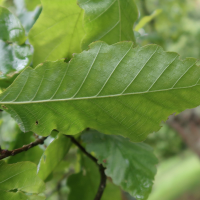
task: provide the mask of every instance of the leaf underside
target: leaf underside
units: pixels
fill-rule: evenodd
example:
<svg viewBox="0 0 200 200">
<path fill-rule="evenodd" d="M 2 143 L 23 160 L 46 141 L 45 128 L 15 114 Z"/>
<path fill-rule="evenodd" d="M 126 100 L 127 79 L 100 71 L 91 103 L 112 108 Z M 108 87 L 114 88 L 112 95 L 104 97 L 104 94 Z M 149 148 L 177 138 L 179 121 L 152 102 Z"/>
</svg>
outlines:
<svg viewBox="0 0 200 200">
<path fill-rule="evenodd" d="M 162 48 L 156 45 L 149 45 L 142 47 L 132 48 L 132 42 L 123 42 L 112 45 L 108 45 L 102 42 L 96 42 L 91 45 L 91 49 L 75 55 L 73 59 L 68 63 L 63 62 L 63 60 L 52 62 L 46 62 L 40 65 L 35 69 L 27 67 L 7 90 L 0 95 L 0 104 L 2 108 L 10 113 L 20 125 L 21 129 L 25 132 L 30 130 L 40 135 L 49 135 L 52 130 L 56 129 L 62 133 L 69 134 L 75 134 L 88 127 L 95 129 L 107 134 L 119 134 L 128 137 L 133 141 L 140 141 L 145 139 L 148 134 L 159 129 L 162 120 L 166 120 L 169 115 L 173 113 L 178 113 L 188 108 L 192 108 L 199 105 L 199 95 L 200 89 L 199 85 L 200 73 L 199 67 L 195 64 L 196 60 L 191 57 L 181 62 L 176 53 L 168 52 L 164 52 Z"/>
</svg>

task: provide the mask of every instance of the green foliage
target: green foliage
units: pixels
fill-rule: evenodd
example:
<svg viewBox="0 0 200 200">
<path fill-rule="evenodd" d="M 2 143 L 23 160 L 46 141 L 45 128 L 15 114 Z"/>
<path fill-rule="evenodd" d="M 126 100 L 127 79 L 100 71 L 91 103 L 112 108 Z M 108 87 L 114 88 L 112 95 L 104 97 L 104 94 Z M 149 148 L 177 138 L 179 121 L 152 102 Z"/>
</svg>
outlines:
<svg viewBox="0 0 200 200">
<path fill-rule="evenodd" d="M 1 30 L 0 35 L 0 39 L 4 41 L 12 42 L 16 42 L 19 44 L 20 44 L 24 43 L 26 38 L 25 35 L 25 31 L 20 22 L 10 11 L 3 7 L 0 7 L 0 28 Z"/>
<path fill-rule="evenodd" d="M 109 44 L 113 44 L 118 42 L 127 40 L 130 41 L 135 41 L 133 30 L 133 23 L 137 20 L 138 14 L 137 8 L 135 2 L 132 0 L 109 0 L 105 1 L 97 0 L 78 0 L 79 6 L 85 10 L 84 25 L 86 31 L 86 35 L 83 41 L 83 48 L 85 49 L 92 42 L 98 40 L 104 41 Z"/>
<path fill-rule="evenodd" d="M 157 158 L 153 155 L 151 147 L 143 143 L 133 143 L 126 139 L 120 136 L 113 136 L 105 135 L 96 131 L 90 131 L 82 135 L 82 139 L 86 144 L 86 148 L 88 152 L 94 152 L 97 158 L 99 163 L 103 164 L 106 168 L 105 172 L 107 176 L 112 178 L 113 183 L 122 187 L 124 190 L 129 192 L 130 194 L 138 199 L 147 199 L 152 187 L 152 182 L 156 173 L 155 165 L 157 164 Z"/>
<path fill-rule="evenodd" d="M 57 138 L 49 144 L 49 145 L 42 156 L 38 165 L 38 176 L 43 180 L 45 180 L 59 163 L 67 153 L 69 150 L 71 144 L 70 139 L 63 135 L 61 135 L 59 134 Z"/>
<path fill-rule="evenodd" d="M 34 26 L 31 30 L 29 34 L 29 39 L 35 50 L 34 55 L 33 65 L 35 66 L 40 63 L 46 60 L 56 60 L 62 58 L 71 58 L 72 54 L 81 52 L 81 43 L 84 33 L 82 22 L 83 18 L 83 11 L 77 4 L 76 0 L 54 1 L 56 0 L 41 0 L 42 5 L 43 7 L 43 11 L 40 16 L 38 20 Z"/>
<path fill-rule="evenodd" d="M 169 48 L 168 41 L 176 43 L 174 49 L 180 50 L 183 45 L 195 43 L 191 38 L 189 42 L 183 43 L 184 38 L 181 33 L 192 35 L 198 45 L 196 38 L 200 32 L 199 26 L 193 24 L 194 28 L 188 26 L 184 29 L 176 25 L 190 22 L 189 17 L 183 18 L 181 14 L 187 14 L 189 8 L 180 0 L 163 2 L 156 0 L 143 1 L 137 2 L 140 8 L 140 18 L 137 22 L 138 8 L 133 0 L 64 0 L 60 1 L 44 0 L 6 0 L 0 3 L 5 7 L 0 7 L 0 144 L 0 159 L 5 158 L 0 164 L 0 191 L 1 199 L 58 200 L 92 200 L 101 189 L 105 187 L 101 200 L 147 199 L 151 191 L 156 170 L 157 160 L 154 155 L 152 148 L 143 143 L 132 143 L 143 141 L 149 133 L 159 130 L 162 121 L 166 121 L 169 115 L 173 113 L 177 114 L 186 109 L 195 107 L 199 105 L 199 100 L 200 71 L 195 58 L 188 58 L 182 61 L 176 53 L 167 52 L 157 45 L 141 45 L 155 42 Z M 166 136 L 165 127 L 160 132 L 154 133 L 147 142 L 156 147 L 159 157 L 164 157 L 179 151 L 181 143 L 175 136 L 174 132 Z M 199 172 L 196 161 L 190 160 L 196 173 L 188 173 L 187 178 L 193 183 Z M 107 184 L 101 183 L 103 172 L 107 177 Z M 154 190 L 151 198 L 162 198 Z M 184 169 L 177 168 L 174 174 L 184 173 Z M 170 145 L 175 146 L 165 154 Z M 42 136 L 47 136 L 44 145 Z M 166 25 L 169 26 L 170 31 L 166 31 Z M 133 28 L 136 32 L 137 40 L 135 38 Z M 184 189 L 189 184 L 182 185 Z M 176 11 L 169 15 L 169 11 Z M 156 140 L 160 140 L 159 147 Z M 16 121 L 11 119 L 9 113 Z M 99 171 L 103 165 L 103 171 Z"/>
<path fill-rule="evenodd" d="M 100 175 L 98 169 L 98 168 L 94 162 L 89 158 L 84 155 L 82 155 L 81 158 L 81 168 L 80 172 L 69 177 L 68 183 L 69 189 L 70 187 L 69 200 L 76 200 L 80 199 L 85 200 L 90 199 L 94 199 L 95 196 L 98 189 L 98 187 L 100 180 Z"/>
<path fill-rule="evenodd" d="M 6 200 L 7 197 L 11 197 L 11 194 L 15 194 L 16 195 L 14 195 L 17 200 L 22 198 L 25 199 L 24 194 L 21 192 L 32 193 L 40 193 L 44 191 L 45 187 L 44 183 L 36 175 L 36 165 L 30 162 L 24 162 L 13 164 L 7 165 L 4 161 L 0 161 L 0 171 L 4 173 L 0 173 L 0 193 L 2 200 Z M 12 191 L 12 190 L 16 190 L 17 191 Z"/>
<path fill-rule="evenodd" d="M 176 53 L 164 52 L 158 45 L 150 45 L 140 48 L 132 48 L 132 42 L 119 43 L 111 46 L 101 42 L 91 44 L 91 49 L 76 55 L 70 63 L 66 63 L 62 61 L 52 62 L 47 62 L 39 66 L 34 70 L 30 68 L 25 69 L 16 80 L 13 85 L 0 95 L 0 101 L 1 107 L 12 115 L 20 125 L 22 131 L 32 131 L 44 136 L 49 135 L 54 128 L 62 133 L 73 135 L 88 127 L 91 127 L 107 134 L 120 134 L 128 137 L 133 141 L 142 141 L 150 133 L 159 129 L 159 125 L 162 120 L 166 120 L 169 115 L 175 112 L 178 113 L 187 108 L 191 108 L 200 105 L 196 99 L 198 94 L 199 76 L 200 71 L 196 64 L 196 59 L 190 58 L 181 62 Z M 190 93 L 190 96 L 185 96 L 186 91 Z M 182 103 L 180 105 L 180 99 L 182 99 Z M 63 119 L 69 119 L 64 122 Z M 189 98 L 193 95 L 193 99 Z"/>
</svg>

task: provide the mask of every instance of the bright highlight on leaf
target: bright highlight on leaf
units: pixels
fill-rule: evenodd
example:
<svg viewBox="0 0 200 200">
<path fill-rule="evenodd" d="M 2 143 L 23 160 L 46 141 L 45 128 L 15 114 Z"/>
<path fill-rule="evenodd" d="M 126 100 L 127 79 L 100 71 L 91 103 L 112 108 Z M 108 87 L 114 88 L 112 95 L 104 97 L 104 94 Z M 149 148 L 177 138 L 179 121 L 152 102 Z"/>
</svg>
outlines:
<svg viewBox="0 0 200 200">
<path fill-rule="evenodd" d="M 42 6 L 43 6 L 43 10 L 39 18 L 29 33 L 29 39 L 35 50 L 34 53 L 34 58 L 33 62 L 34 66 L 46 60 L 51 60 L 53 61 L 62 58 L 71 58 L 73 53 L 77 53 L 81 52 L 81 42 L 84 35 L 83 24 L 83 11 L 77 4 L 77 0 L 64 0 L 60 1 L 50 0 L 41 0 Z"/>
<path fill-rule="evenodd" d="M 16 44 L 7 44 L 6 42 L 0 41 L 0 88 L 7 87 L 11 81 L 10 81 L 14 75 L 18 74 L 20 71 L 30 64 L 30 62 L 32 58 L 32 51 L 30 45 L 22 45 L 20 46 Z"/>
<path fill-rule="evenodd" d="M 24 43 L 26 39 L 25 35 L 25 31 L 17 17 L 13 14 L 7 9 L 3 7 L 0 7 L 0 39 L 4 41 L 15 42 L 16 42 L 19 44 L 20 44 Z"/>
<path fill-rule="evenodd" d="M 126 42 L 110 45 L 100 42 L 91 44 L 91 50 L 76 54 L 69 64 L 62 61 L 52 62 L 47 62 L 39 66 L 35 69 L 30 68 L 26 68 L 9 88 L 5 92 L 0 95 L 0 103 L 2 108 L 10 113 L 20 125 L 21 129 L 25 132 L 30 130 L 41 135 L 49 135 L 54 128 L 62 133 L 74 135 L 88 127 L 95 129 L 107 134 L 119 134 L 128 137 L 133 141 L 143 141 L 148 134 L 159 129 L 162 120 L 166 120 L 169 115 L 175 112 L 178 113 L 188 108 L 192 108 L 199 105 L 199 85 L 200 71 L 196 64 L 196 59 L 190 58 L 180 62 L 177 53 L 164 52 L 161 47 L 154 45 L 149 45 L 142 47 L 132 48 L 132 42 Z"/>
</svg>

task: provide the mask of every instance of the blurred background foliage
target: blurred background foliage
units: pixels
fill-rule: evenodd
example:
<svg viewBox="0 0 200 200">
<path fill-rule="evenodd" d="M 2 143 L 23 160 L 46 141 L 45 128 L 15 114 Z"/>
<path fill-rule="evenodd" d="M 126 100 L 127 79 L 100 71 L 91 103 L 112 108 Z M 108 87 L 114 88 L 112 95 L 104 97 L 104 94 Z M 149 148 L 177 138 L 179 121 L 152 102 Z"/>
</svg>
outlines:
<svg viewBox="0 0 200 200">
<path fill-rule="evenodd" d="M 159 159 L 158 172 L 155 179 L 155 184 L 151 194 L 148 200 L 196 200 L 200 199 L 200 164 L 199 160 L 200 154 L 200 107 L 194 109 L 185 111 L 177 116 L 172 115 L 167 122 L 161 124 L 162 128 L 158 132 L 150 134 L 144 142 L 148 143 L 155 149 L 155 153 Z M 138 6 L 140 15 L 138 20 L 134 27 L 135 35 L 137 39 L 137 44 L 141 46 L 152 43 L 158 44 L 168 51 L 174 51 L 180 54 L 181 59 L 188 57 L 194 57 L 200 60 L 200 0 L 135 0 Z M 68 178 L 71 174 L 80 172 L 82 170 L 80 164 L 80 155 L 77 151 L 76 147 L 73 147 L 56 168 L 46 179 L 46 189 L 47 200 L 66 200 L 69 193 L 70 189 L 67 185 Z M 6 112 L 0 112 L 0 144 L 3 149 L 12 150 L 34 141 L 38 136 L 30 132 L 26 133 L 21 132 L 18 126 L 12 118 Z M 0 4 L 8 8 L 17 15 L 25 29 L 27 34 L 43 10 L 39 0 L 0 0 Z M 37 164 L 48 145 L 57 137 L 57 133 L 52 133 L 51 137 L 48 138 L 43 145 L 40 145 L 30 150 L 9 158 L 6 161 L 10 163 L 29 160 Z M 112 184 L 111 180 L 108 180 L 108 184 L 106 192 L 111 199 L 116 199 L 121 195 L 124 200 L 133 200 L 133 198 Z"/>
</svg>

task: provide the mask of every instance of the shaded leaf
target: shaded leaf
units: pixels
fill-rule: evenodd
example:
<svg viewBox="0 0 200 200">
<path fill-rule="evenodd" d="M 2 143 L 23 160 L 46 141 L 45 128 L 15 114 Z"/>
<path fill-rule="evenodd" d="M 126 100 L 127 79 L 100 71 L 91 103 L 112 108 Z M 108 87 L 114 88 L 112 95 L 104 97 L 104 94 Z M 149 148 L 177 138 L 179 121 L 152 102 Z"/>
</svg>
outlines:
<svg viewBox="0 0 200 200">
<path fill-rule="evenodd" d="M 39 66 L 35 69 L 27 68 L 17 77 L 12 86 L 0 95 L 0 104 L 3 109 L 11 113 L 12 117 L 16 119 L 22 131 L 26 132 L 30 130 L 41 135 L 49 135 L 54 128 L 64 134 L 76 134 L 88 127 L 98 130 L 106 134 L 119 134 L 128 137 L 133 141 L 140 141 L 145 139 L 148 134 L 159 129 L 162 120 L 166 120 L 169 115 L 175 112 L 178 113 L 186 109 L 195 107 L 200 104 L 199 97 L 199 90 L 200 68 L 195 64 L 197 59 L 189 58 L 181 62 L 176 53 L 164 52 L 162 48 L 156 45 L 149 45 L 142 47 L 132 48 L 132 43 L 128 42 L 118 43 L 114 45 L 107 45 L 106 43 L 98 42 L 92 44 L 90 50 L 75 55 L 71 62 L 66 63 L 62 60 L 55 62 L 47 62 Z"/>
<path fill-rule="evenodd" d="M 117 186 L 112 183 L 110 182 L 112 181 L 107 180 L 106 187 L 103 193 L 101 200 L 124 200 L 121 197 L 121 191 L 120 187 Z"/>
<path fill-rule="evenodd" d="M 33 62 L 34 66 L 43 61 L 48 60 L 56 60 L 62 58 L 71 58 L 72 54 L 75 53 L 81 52 L 81 42 L 84 35 L 83 27 L 82 23 L 83 19 L 83 11 L 77 4 L 76 0 L 65 0 L 61 1 L 47 0 L 41 0 L 42 6 L 43 6 L 43 10 L 39 18 L 36 23 L 31 30 L 29 34 L 29 39 L 35 50 L 34 54 L 34 58 Z"/>
<path fill-rule="evenodd" d="M 16 42 L 20 44 L 24 43 L 26 39 L 25 35 L 25 31 L 17 17 L 13 14 L 7 9 L 3 7 L 0 7 L 0 39 L 6 41 L 12 42 Z"/>
<path fill-rule="evenodd" d="M 135 21 L 136 21 L 138 16 L 138 12 L 137 7 L 134 0 L 89 0 L 91 1 L 85 0 L 78 0 L 79 6 L 85 10 L 84 23 L 84 27 L 86 31 L 86 35 L 83 41 L 83 48 L 85 49 L 92 42 L 99 40 L 104 41 L 109 44 L 113 44 L 122 41 L 135 41 L 133 30 L 133 26 Z"/>
<path fill-rule="evenodd" d="M 77 199 L 86 200 L 93 200 L 98 190 L 98 188 L 100 181 L 100 175 L 99 170 L 96 164 L 89 158 L 84 155 L 82 155 L 81 160 L 81 170 L 79 173 L 71 175 L 68 179 L 67 184 L 70 189 L 70 191 L 68 199 L 71 200 L 79 200 Z"/>
<path fill-rule="evenodd" d="M 3 161 L 0 161 L 0 171 L 4 173 L 0 173 L 0 191 L 2 190 L 6 191 L 15 190 L 23 191 L 29 193 L 38 193 L 42 192 L 45 188 L 45 186 L 41 179 L 36 175 L 36 165 L 30 162 L 21 162 L 13 164 L 7 164 Z"/>
<path fill-rule="evenodd" d="M 2 41 L 0 41 L 0 64 L 1 62 L 0 69 L 0 87 L 4 88 L 5 87 L 9 85 L 20 71 L 30 64 L 30 62 L 32 58 L 32 50 L 30 46 L 31 45 L 22 45 L 20 46 L 16 44 L 8 44 Z"/>
<path fill-rule="evenodd" d="M 123 190 L 129 192 L 130 194 L 138 199 L 147 199 L 148 195 L 150 194 L 153 183 L 154 177 L 156 173 L 156 168 L 157 160 L 152 151 L 153 151 L 151 147 L 143 143 L 133 143 L 126 139 L 120 136 L 113 136 L 105 135 L 96 131 L 90 130 L 88 133 L 88 131 L 82 135 L 82 139 L 86 144 L 86 150 L 89 152 L 94 152 L 97 158 L 99 163 L 103 164 L 106 168 L 105 172 L 107 176 L 111 177 L 114 184 L 121 186 Z"/>
<path fill-rule="evenodd" d="M 55 168 L 66 155 L 69 150 L 71 143 L 70 139 L 63 135 L 59 134 L 57 138 L 52 142 L 50 144 L 46 149 L 43 155 L 40 160 L 39 164 L 38 165 L 38 176 L 43 180 L 45 180 Z"/>
</svg>

